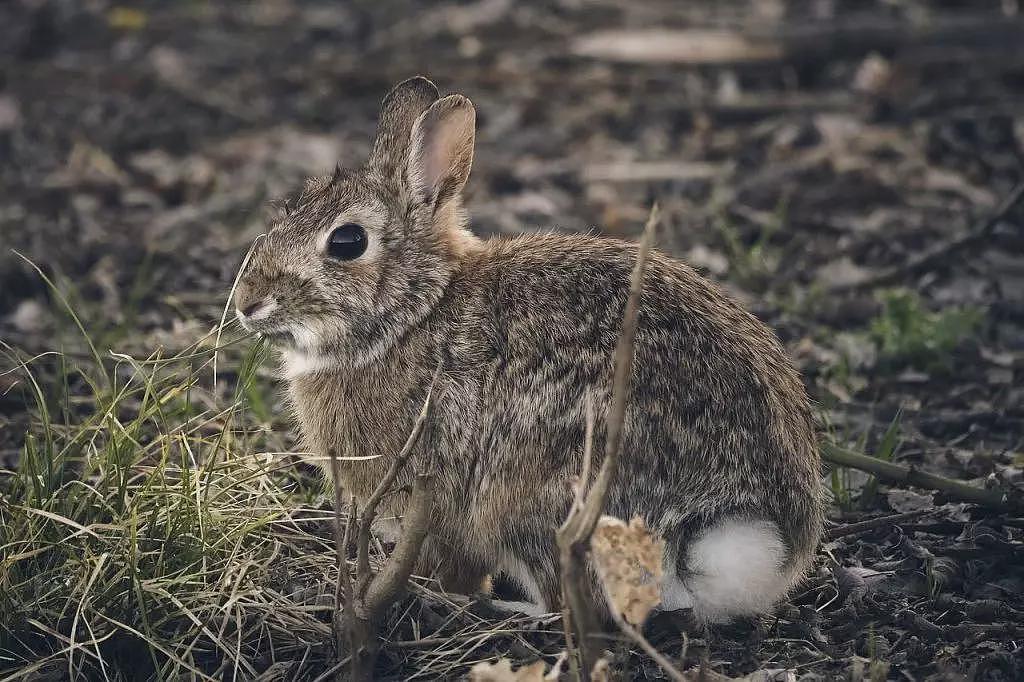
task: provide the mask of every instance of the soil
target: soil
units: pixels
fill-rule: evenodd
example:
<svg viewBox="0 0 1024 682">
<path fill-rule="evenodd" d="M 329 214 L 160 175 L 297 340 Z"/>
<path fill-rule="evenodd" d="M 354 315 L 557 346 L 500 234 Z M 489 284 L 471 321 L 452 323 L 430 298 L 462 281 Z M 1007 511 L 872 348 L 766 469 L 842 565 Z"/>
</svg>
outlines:
<svg viewBox="0 0 1024 682">
<path fill-rule="evenodd" d="M 1016 0 L 702 2 L 579 0 L 440 2 L 141 2 L 14 0 L 0 8 L 0 339 L 28 353 L 50 350 L 62 340 L 49 291 L 15 249 L 70 288 L 119 350 L 142 352 L 158 344 L 183 346 L 214 324 L 247 244 L 264 229 L 263 207 L 311 174 L 359 161 L 367 151 L 380 98 L 394 82 L 419 72 L 473 100 L 478 110 L 477 151 L 467 197 L 474 232 L 485 235 L 556 229 L 633 237 L 656 199 L 664 216 L 658 245 L 722 283 L 780 333 L 820 408 L 822 436 L 870 453 L 886 447 L 895 462 L 1020 496 L 1024 473 L 1024 206 L 997 207 L 1024 178 L 1024 26 Z M 772 621 L 717 629 L 689 639 L 683 663 L 733 675 L 786 667 L 805 678 L 1024 680 L 1024 512 L 1000 512 L 960 503 L 928 490 L 886 486 L 852 471 L 823 473 L 836 499 L 817 571 Z M 924 324 L 923 341 L 893 353 L 881 344 L 890 286 L 918 292 L 923 320 L 965 309 L 978 315 L 966 334 Z M 475 652 L 552 660 L 563 645 L 557 624 L 531 632 L 492 637 Z M 0 374 L 0 462 L 13 467 L 29 417 Z M 387 648 L 381 674 L 405 678 L 433 654 L 411 645 Z M 620 646 L 615 660 L 637 679 L 663 679 L 655 663 Z M 656 620 L 647 636 L 671 657 L 685 652 L 677 627 Z M 840 526 L 906 511 L 921 515 L 846 535 Z M 664 53 L 644 29 L 688 32 Z M 935 249 L 938 255 L 921 268 L 907 268 L 914 258 Z M 393 631 L 395 641 L 429 637 L 421 633 Z M 869 281 L 895 267 L 883 287 Z M 901 329 L 896 345 L 918 332 Z"/>
</svg>

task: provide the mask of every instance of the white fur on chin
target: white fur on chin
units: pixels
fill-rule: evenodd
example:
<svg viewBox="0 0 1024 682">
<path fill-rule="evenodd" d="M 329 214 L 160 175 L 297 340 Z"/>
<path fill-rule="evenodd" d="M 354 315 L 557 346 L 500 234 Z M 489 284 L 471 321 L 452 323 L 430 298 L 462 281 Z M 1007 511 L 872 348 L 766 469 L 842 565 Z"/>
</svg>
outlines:
<svg viewBox="0 0 1024 682">
<path fill-rule="evenodd" d="M 295 349 L 282 349 L 281 354 L 283 378 L 290 380 L 305 375 L 336 368 L 338 364 L 336 360 L 327 355 Z"/>
</svg>

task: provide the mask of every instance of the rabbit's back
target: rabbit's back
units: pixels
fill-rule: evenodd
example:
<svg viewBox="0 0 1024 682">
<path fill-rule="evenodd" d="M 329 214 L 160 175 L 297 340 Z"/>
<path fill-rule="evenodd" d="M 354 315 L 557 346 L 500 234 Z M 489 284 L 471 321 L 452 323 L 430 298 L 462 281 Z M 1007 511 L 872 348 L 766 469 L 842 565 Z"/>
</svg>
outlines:
<svg viewBox="0 0 1024 682">
<path fill-rule="evenodd" d="M 619 475 L 611 491 L 608 512 L 625 517 L 639 515 L 680 542 L 724 516 L 748 516 L 773 520 L 794 556 L 806 557 L 816 544 L 821 522 L 817 455 L 805 389 L 772 332 L 689 267 L 653 253 L 646 272 L 635 344 L 635 359 Z M 445 331 L 451 361 L 476 376 L 479 459 L 468 482 L 496 526 L 512 518 L 536 516 L 538 497 L 554 518 L 543 519 L 544 528 L 559 524 L 568 504 L 568 481 L 580 471 L 586 395 L 593 394 L 600 428 L 609 404 L 614 355 L 637 247 L 617 240 L 549 235 L 488 242 L 480 257 L 469 262 L 452 286 L 466 292 L 452 298 L 451 329 Z M 510 492 L 494 493 L 498 481 Z M 595 453 L 602 453 L 600 433 Z"/>
</svg>

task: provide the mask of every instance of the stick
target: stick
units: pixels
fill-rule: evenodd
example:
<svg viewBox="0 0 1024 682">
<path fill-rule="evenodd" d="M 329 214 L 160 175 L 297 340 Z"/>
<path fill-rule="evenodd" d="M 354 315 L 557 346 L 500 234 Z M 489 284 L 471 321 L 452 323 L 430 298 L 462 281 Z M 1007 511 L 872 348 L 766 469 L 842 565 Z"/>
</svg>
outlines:
<svg viewBox="0 0 1024 682">
<path fill-rule="evenodd" d="M 973 503 L 1003 511 L 1018 511 L 1024 508 L 1024 504 L 1010 498 L 1008 494 L 1000 490 L 979 488 L 966 483 L 889 462 L 845 449 L 833 443 L 825 442 L 822 449 L 822 459 L 843 466 L 871 473 L 881 480 L 940 491 L 952 499 Z"/>
<path fill-rule="evenodd" d="M 342 495 L 340 483 L 340 462 L 335 448 L 330 448 L 329 453 L 332 475 L 334 483 L 335 546 L 338 575 L 335 591 L 335 616 L 332 621 L 335 637 L 336 655 L 340 658 L 344 649 L 345 632 L 341 624 L 341 614 L 347 602 L 347 593 L 351 578 L 347 562 L 347 546 L 355 507 L 350 507 L 349 515 L 343 526 L 341 521 Z"/>
<path fill-rule="evenodd" d="M 687 677 L 680 671 L 645 638 L 641 632 L 632 626 L 617 612 L 612 610 L 613 617 L 620 630 L 636 643 L 649 656 L 658 664 L 669 677 L 677 682 L 688 682 Z M 684 643 L 684 659 L 686 645 Z"/>
<path fill-rule="evenodd" d="M 855 282 L 839 282 L 829 287 L 832 292 L 849 291 L 855 292 L 893 284 L 908 277 L 926 271 L 960 251 L 971 247 L 991 236 L 999 223 L 1024 197 L 1024 182 L 1020 182 L 985 220 L 965 234 L 941 244 L 929 251 L 901 265 L 881 272 L 877 274 Z"/>
<path fill-rule="evenodd" d="M 421 434 L 423 426 L 430 408 L 432 393 L 442 366 L 439 364 L 433 376 L 420 412 L 405 443 L 383 478 L 369 497 L 363 511 L 363 517 L 360 521 L 357 540 L 357 580 L 365 581 L 371 573 L 369 562 L 369 543 L 372 524 L 375 519 L 378 505 L 408 461 Z M 361 584 L 357 586 L 361 595 L 366 591 L 366 584 Z"/>
<path fill-rule="evenodd" d="M 589 581 L 585 561 L 591 536 L 604 506 L 608 488 L 617 468 L 634 354 L 633 349 L 644 273 L 658 218 L 658 212 L 656 204 L 652 209 L 639 245 L 636 263 L 632 272 L 630 289 L 624 312 L 621 332 L 615 352 L 611 404 L 608 417 L 605 456 L 593 486 L 581 500 L 579 491 L 587 485 L 582 479 L 566 520 L 556 533 L 560 551 L 561 583 L 563 594 L 563 616 L 569 619 L 567 643 L 571 653 L 572 633 L 579 651 L 579 662 L 572 656 L 571 666 L 579 679 L 589 680 L 591 672 L 600 655 L 599 644 L 592 637 L 599 629 L 594 607 L 585 594 L 584 587 Z M 589 441 L 585 447 L 584 468 L 589 471 L 590 447 Z M 593 411 L 588 409 L 587 420 L 593 422 Z M 586 433 L 593 434 L 593 425 L 588 423 Z"/>
<path fill-rule="evenodd" d="M 652 208 L 638 250 L 636 263 L 632 273 L 630 290 L 623 317 L 622 329 L 615 353 L 615 363 L 610 410 L 608 416 L 605 449 L 605 457 L 593 486 L 586 496 L 578 534 L 582 541 L 588 541 L 603 510 L 608 487 L 617 470 L 625 413 L 629 395 L 629 382 L 631 377 L 634 358 L 633 351 L 644 272 L 651 247 L 658 218 L 658 207 L 656 203 Z"/>
<path fill-rule="evenodd" d="M 416 476 L 403 520 L 401 537 L 379 573 L 374 574 L 369 562 L 369 547 L 372 525 L 379 504 L 411 457 L 431 408 L 433 391 L 441 372 L 440 362 L 432 378 L 421 410 L 405 443 L 381 481 L 370 495 L 357 526 L 357 560 L 355 585 L 349 585 L 347 576 L 345 589 L 349 594 L 344 615 L 344 631 L 349 643 L 348 679 L 354 682 L 372 681 L 376 661 L 380 650 L 379 628 L 389 607 L 400 598 L 418 558 L 429 529 L 434 494 L 432 453 L 427 454 Z M 332 466 L 340 472 L 340 465 L 332 452 Z"/>
<path fill-rule="evenodd" d="M 371 615 L 378 615 L 398 597 L 411 574 L 419 555 L 421 547 L 429 529 L 430 514 L 433 502 L 433 461 L 430 459 L 417 474 L 409 504 L 403 520 L 403 532 L 388 561 L 368 587 L 364 601 L 364 607 Z"/>
<path fill-rule="evenodd" d="M 838 538 L 865 532 L 904 521 L 914 519 L 932 512 L 930 508 L 908 512 L 895 514 L 853 523 L 841 525 L 827 530 L 824 534 L 824 540 L 834 540 Z"/>
</svg>

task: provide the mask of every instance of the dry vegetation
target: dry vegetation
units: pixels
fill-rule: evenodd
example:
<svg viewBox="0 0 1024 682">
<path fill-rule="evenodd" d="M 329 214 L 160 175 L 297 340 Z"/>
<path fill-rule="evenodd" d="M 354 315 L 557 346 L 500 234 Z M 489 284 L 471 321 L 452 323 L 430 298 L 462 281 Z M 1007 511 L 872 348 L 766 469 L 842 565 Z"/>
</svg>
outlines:
<svg viewBox="0 0 1024 682">
<path fill-rule="evenodd" d="M 472 97 L 481 112 L 477 159 L 469 187 L 474 230 L 491 235 L 552 227 L 635 237 L 654 198 L 662 210 L 657 244 L 723 283 L 781 333 L 819 406 L 832 510 L 817 570 L 772 619 L 697 633 L 663 617 L 596 641 L 610 669 L 627 678 L 930 679 L 1014 680 L 1024 678 L 1024 381 L 1024 46 L 1016 2 L 720 2 L 452 2 L 413 12 L 406 2 L 149 2 L 10 0 L 0 10 L 0 679 L 330 679 L 343 670 L 354 642 L 344 620 L 383 574 L 389 599 L 367 610 L 362 642 L 381 645 L 373 673 L 385 679 L 541 680 L 574 675 L 562 618 L 507 615 L 415 576 L 404 591 L 402 551 L 377 541 L 294 455 L 296 449 L 266 348 L 230 325 L 218 333 L 226 295 L 245 248 L 264 227 L 259 208 L 310 174 L 365 153 L 378 101 L 391 83 L 419 71 Z"/>
</svg>

